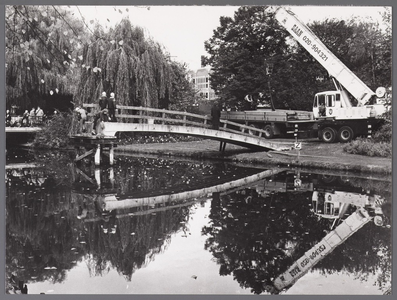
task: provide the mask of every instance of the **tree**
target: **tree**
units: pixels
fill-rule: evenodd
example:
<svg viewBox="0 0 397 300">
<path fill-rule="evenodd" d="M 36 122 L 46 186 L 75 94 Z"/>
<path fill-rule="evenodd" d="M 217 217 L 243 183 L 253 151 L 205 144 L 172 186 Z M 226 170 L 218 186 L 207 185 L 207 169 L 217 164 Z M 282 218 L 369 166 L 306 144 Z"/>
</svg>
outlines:
<svg viewBox="0 0 397 300">
<path fill-rule="evenodd" d="M 222 102 L 227 102 L 229 105 L 242 107 L 247 103 L 243 100 L 246 94 L 268 91 L 268 78 L 266 74 L 266 64 L 270 61 L 273 63 L 286 52 L 287 48 L 285 41 L 286 32 L 282 31 L 273 16 L 273 10 L 265 6 L 245 6 L 238 9 L 233 19 L 229 17 L 220 17 L 220 26 L 215 30 L 212 38 L 205 42 L 205 48 L 210 56 L 203 59 L 203 63 L 211 65 L 212 69 L 211 80 L 211 86 L 220 98 Z"/>
<path fill-rule="evenodd" d="M 198 92 L 196 91 L 193 83 L 189 82 L 188 77 L 188 71 L 185 64 L 177 63 L 179 62 L 171 62 L 172 74 L 172 84 L 171 93 L 170 97 L 166 97 L 163 102 L 160 106 L 162 108 L 167 108 L 173 110 L 183 110 L 187 111 L 198 101 L 199 97 Z"/>
<path fill-rule="evenodd" d="M 211 86 L 222 101 L 241 109 L 247 109 L 247 104 L 243 97 L 250 93 L 264 92 L 268 96 L 272 96 L 276 108 L 287 108 L 303 110 L 311 110 L 314 93 L 335 88 L 326 71 L 301 45 L 299 45 L 273 17 L 274 9 L 266 6 L 240 7 L 233 18 L 220 17 L 220 26 L 215 30 L 212 38 L 205 42 L 205 48 L 210 56 L 205 58 L 203 62 L 212 66 Z M 387 30 L 382 30 L 379 24 L 366 20 L 350 20 L 346 21 L 334 19 L 311 23 L 308 26 L 330 50 L 349 68 L 370 87 L 374 90 L 379 86 L 387 86 L 391 84 L 391 47 L 390 12 L 386 11 L 384 15 L 384 24 Z M 273 66 L 273 71 L 270 76 L 266 72 L 266 67 L 270 62 Z"/>
<path fill-rule="evenodd" d="M 389 33 L 381 28 L 379 23 L 371 19 L 363 19 L 358 17 L 345 21 L 341 21 L 334 19 L 321 22 L 315 22 L 309 26 L 324 44 L 350 69 L 365 83 L 373 90 L 380 86 L 385 86 L 387 87 L 391 85 L 391 37 Z M 386 27 L 390 25 L 390 21 L 384 20 Z"/>
<path fill-rule="evenodd" d="M 212 66 L 211 85 L 223 102 L 241 109 L 246 109 L 252 106 L 244 100 L 245 95 L 262 92 L 267 97 L 272 99 L 276 108 L 285 108 L 305 110 L 311 110 L 313 96 L 318 88 L 328 84 L 315 78 L 324 78 L 326 73 L 318 63 L 299 45 L 292 39 L 287 31 L 279 25 L 278 21 L 274 17 L 275 8 L 263 6 L 251 6 L 249 7 L 241 7 L 236 13 L 234 19 L 228 18 L 220 18 L 221 26 L 214 32 L 214 36 L 205 43 L 205 47 L 210 56 L 203 61 Z M 270 67 L 272 72 L 266 69 Z"/>
<path fill-rule="evenodd" d="M 329 76 L 327 70 L 305 49 L 294 39 L 290 37 L 293 42 L 290 51 L 294 65 L 290 73 L 295 77 L 297 88 L 293 90 L 294 96 L 290 98 L 288 103 L 291 108 L 297 109 L 312 110 L 312 100 L 315 94 L 323 91 L 335 89 L 333 82 Z M 345 21 L 336 19 L 327 19 L 320 22 L 314 22 L 308 26 L 324 45 L 340 60 L 349 68 L 353 71 L 353 65 L 351 62 L 351 55 L 349 52 L 349 48 L 346 42 L 353 34 L 354 30 Z M 281 92 L 282 96 L 285 93 L 284 99 L 288 99 L 290 91 Z"/>
<path fill-rule="evenodd" d="M 206 236 L 205 248 L 211 252 L 219 266 L 219 272 L 221 276 L 230 275 L 244 288 L 250 288 L 252 293 L 259 294 L 267 292 L 274 293 L 273 280 L 287 270 L 297 258 L 301 256 L 324 236 L 324 232 L 327 228 L 327 220 L 319 220 L 311 210 L 307 200 L 310 192 L 278 193 L 267 193 L 263 195 L 252 189 L 247 189 L 211 200 L 210 222 L 208 226 L 203 227 L 202 234 Z"/>
<path fill-rule="evenodd" d="M 164 98 L 171 91 L 172 73 L 172 68 L 169 62 L 167 54 L 163 50 L 161 45 L 152 40 L 145 38 L 143 29 L 137 26 L 133 26 L 128 19 L 124 19 L 106 34 L 98 24 L 91 38 L 91 43 L 84 46 L 82 71 L 80 83 L 76 95 L 76 103 L 93 102 L 100 96 L 102 91 L 115 92 L 118 104 L 151 107 L 158 107 L 160 99 Z"/>
<path fill-rule="evenodd" d="M 76 19 L 67 11 L 61 7 L 49 6 L 31 6 L 15 5 L 6 7 L 6 15 L 5 19 L 6 31 L 6 102 L 8 107 L 15 105 L 25 108 L 38 105 L 45 106 L 43 97 L 62 95 L 70 95 L 75 93 L 76 83 L 79 77 L 79 69 L 76 68 L 86 36 L 83 29 L 83 24 Z"/>
<path fill-rule="evenodd" d="M 6 64 L 7 108 L 16 105 L 24 109 L 39 105 L 53 108 L 56 101 L 79 104 L 95 101 L 103 90 L 115 93 L 119 104 L 138 105 L 152 107 L 167 107 L 171 104 L 179 106 L 178 102 L 187 102 L 180 105 L 184 108 L 193 101 L 194 95 L 187 81 L 185 68 L 169 60 L 169 55 L 159 43 L 145 37 L 144 29 L 132 25 L 128 19 L 124 19 L 114 28 L 110 28 L 107 32 L 97 23 L 92 31 L 84 19 L 78 20 L 72 16 L 72 12 L 63 7 L 53 6 L 25 6 L 15 5 L 6 7 Z"/>
<path fill-rule="evenodd" d="M 365 20 L 355 19 L 351 20 L 351 25 L 354 29 L 354 35 L 347 42 L 354 62 L 358 66 L 360 74 L 362 74 L 363 78 L 373 90 L 380 86 L 391 87 L 392 61 L 392 40 L 391 31 L 387 29 L 391 27 L 391 20 L 387 18 L 387 11 L 384 16 L 384 20 L 383 25 L 387 27 L 383 30 L 379 23 L 372 20 Z"/>
</svg>

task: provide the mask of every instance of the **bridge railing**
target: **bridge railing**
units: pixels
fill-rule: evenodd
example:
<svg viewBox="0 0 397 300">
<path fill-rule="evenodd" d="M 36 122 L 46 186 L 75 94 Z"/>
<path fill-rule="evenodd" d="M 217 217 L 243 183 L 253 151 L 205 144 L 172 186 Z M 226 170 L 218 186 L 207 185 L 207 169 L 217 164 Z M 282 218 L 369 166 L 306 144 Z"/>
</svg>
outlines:
<svg viewBox="0 0 397 300">
<path fill-rule="evenodd" d="M 221 128 L 219 128 L 219 130 L 228 131 L 226 132 L 236 133 L 244 135 L 251 136 L 264 137 L 265 131 L 259 128 L 254 127 L 249 125 L 243 125 L 243 124 L 230 121 L 221 119 L 220 122 L 224 126 Z"/>
<path fill-rule="evenodd" d="M 212 118 L 208 116 L 179 111 L 175 111 L 163 109 L 159 109 L 144 107 L 127 106 L 117 105 L 116 113 L 115 114 L 118 122 L 129 123 L 146 123 L 151 124 L 174 125 L 172 124 L 197 126 L 211 128 L 210 121 Z M 88 116 L 93 116 L 98 110 L 98 106 L 95 104 L 83 104 L 84 108 L 88 109 Z"/>
<path fill-rule="evenodd" d="M 117 122 L 130 123 L 173 125 L 191 126 L 212 129 L 212 116 L 200 115 L 186 112 L 144 107 L 129 106 L 117 105 L 115 116 L 116 116 Z M 219 130 L 249 136 L 254 136 L 261 137 L 265 134 L 264 130 L 254 127 L 222 119 L 220 121 Z M 99 110 L 98 105 L 90 103 L 91 104 L 83 104 L 83 107 L 88 111 L 88 117 L 93 117 Z"/>
</svg>

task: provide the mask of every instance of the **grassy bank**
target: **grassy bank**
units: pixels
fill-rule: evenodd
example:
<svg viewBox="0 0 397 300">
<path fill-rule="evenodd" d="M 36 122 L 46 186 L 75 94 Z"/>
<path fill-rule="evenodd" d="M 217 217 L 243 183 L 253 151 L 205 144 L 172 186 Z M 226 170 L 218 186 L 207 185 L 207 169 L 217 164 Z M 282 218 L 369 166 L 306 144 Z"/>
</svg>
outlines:
<svg viewBox="0 0 397 300">
<path fill-rule="evenodd" d="M 299 156 L 297 150 L 292 150 L 285 152 L 272 151 L 268 152 L 254 152 L 249 149 L 229 144 L 227 144 L 225 152 L 219 152 L 219 141 L 203 140 L 202 141 L 156 144 L 135 144 L 120 146 L 116 148 L 116 152 L 124 152 L 133 153 L 137 155 L 147 155 L 164 156 L 203 159 L 213 159 L 229 161 L 264 167 L 273 166 L 298 167 L 312 169 L 337 170 L 343 172 L 363 173 L 368 172 L 382 174 L 391 174 L 391 159 L 387 158 L 373 157 L 368 157 L 360 155 L 349 154 L 343 151 L 343 144 L 327 144 L 312 140 L 304 141 Z M 284 140 L 283 142 L 292 146 L 293 140 Z"/>
</svg>

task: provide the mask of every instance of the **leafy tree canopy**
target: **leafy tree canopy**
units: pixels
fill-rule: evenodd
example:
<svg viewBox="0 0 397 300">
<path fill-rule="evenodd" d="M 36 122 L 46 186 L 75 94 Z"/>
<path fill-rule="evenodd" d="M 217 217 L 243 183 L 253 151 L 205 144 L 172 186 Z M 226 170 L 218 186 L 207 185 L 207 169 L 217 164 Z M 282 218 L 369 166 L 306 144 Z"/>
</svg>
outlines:
<svg viewBox="0 0 397 300">
<path fill-rule="evenodd" d="M 145 38 L 143 29 L 137 26 L 133 26 L 128 19 L 124 19 L 107 33 L 103 33 L 101 27 L 97 27 L 91 39 L 91 44 L 85 45 L 83 54 L 84 60 L 82 67 L 82 74 L 76 97 L 78 102 L 94 102 L 100 95 L 102 91 L 111 92 L 115 92 L 117 98 L 117 102 L 123 105 L 138 105 L 152 107 L 158 107 L 159 99 L 165 97 L 166 93 L 171 89 L 171 73 L 172 71 L 167 54 L 163 50 L 161 45 L 154 41 Z"/>
<path fill-rule="evenodd" d="M 133 26 L 126 17 L 113 28 L 106 31 L 98 24 L 90 21 L 94 28 L 89 27 L 83 16 L 77 20 L 72 11 L 60 6 L 31 6 L 15 5 L 6 7 L 6 63 L 7 107 L 15 105 L 27 110 L 31 106 L 45 106 L 46 100 L 64 95 L 73 96 L 73 103 L 78 104 L 95 101 L 103 91 L 116 93 L 117 104 L 156 107 L 167 107 L 172 103 L 178 107 L 178 101 L 187 102 L 194 102 L 194 92 L 186 77 L 186 68 L 170 60 L 170 56 L 162 45 L 151 39 L 146 37 L 142 28 L 138 26 Z"/>
<path fill-rule="evenodd" d="M 5 23 L 6 27 L 6 74 L 7 104 L 27 107 L 32 104 L 41 104 L 37 98 L 44 94 L 54 95 L 58 94 L 73 94 L 79 77 L 78 61 L 82 59 L 82 48 L 87 36 L 82 23 L 61 7 L 49 6 L 27 6 L 15 5 L 6 7 Z"/>
<path fill-rule="evenodd" d="M 180 63 L 176 62 L 171 62 L 172 74 L 172 83 L 171 96 L 169 102 L 162 103 L 161 108 L 167 108 L 173 110 L 180 110 L 189 111 L 194 103 L 200 98 L 199 93 L 195 88 L 193 83 L 189 82 L 188 77 L 188 70 L 185 64 Z"/>
<path fill-rule="evenodd" d="M 240 8 L 235 14 L 234 19 L 227 17 L 220 17 L 220 26 L 215 30 L 212 38 L 205 42 L 205 49 L 210 55 L 203 62 L 212 66 L 211 85 L 223 102 L 233 105 L 244 106 L 243 98 L 246 94 L 258 92 L 267 91 L 266 64 L 269 60 L 274 60 L 274 58 L 283 55 L 287 50 L 288 46 L 285 41 L 285 32 L 281 31 L 279 26 L 273 16 L 272 10 L 265 6 L 248 6 Z"/>
</svg>

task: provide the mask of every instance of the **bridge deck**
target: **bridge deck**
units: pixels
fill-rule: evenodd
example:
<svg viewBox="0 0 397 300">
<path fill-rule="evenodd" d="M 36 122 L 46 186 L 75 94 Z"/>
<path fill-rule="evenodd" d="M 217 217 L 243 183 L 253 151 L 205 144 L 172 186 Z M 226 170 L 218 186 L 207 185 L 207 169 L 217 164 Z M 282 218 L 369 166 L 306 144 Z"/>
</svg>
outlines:
<svg viewBox="0 0 397 300">
<path fill-rule="evenodd" d="M 145 124 L 131 123 L 119 123 L 105 122 L 103 132 L 105 136 L 110 135 L 110 136 L 115 135 L 116 132 L 145 132 L 166 133 L 188 135 L 221 141 L 245 147 L 256 150 L 282 150 L 286 148 L 285 144 L 281 144 L 251 135 L 241 134 L 225 131 L 206 128 L 178 125 Z"/>
<path fill-rule="evenodd" d="M 186 112 L 147 108 L 148 107 L 117 106 L 117 112 L 116 117 L 119 122 L 103 122 L 103 126 L 97 126 L 98 137 L 103 136 L 115 136 L 116 132 L 143 132 L 166 133 L 196 136 L 220 141 L 226 143 L 234 144 L 256 150 L 284 150 L 291 149 L 283 144 L 268 140 L 263 137 L 266 132 L 261 129 L 225 120 L 219 120 L 219 129 L 214 129 L 212 124 L 212 118 L 209 116 L 199 115 Z M 97 110 L 97 104 L 84 104 L 83 106 L 89 110 L 89 116 L 93 116 Z"/>
<path fill-rule="evenodd" d="M 5 132 L 8 133 L 34 133 L 38 132 L 42 130 L 41 127 L 5 127 Z"/>
</svg>

